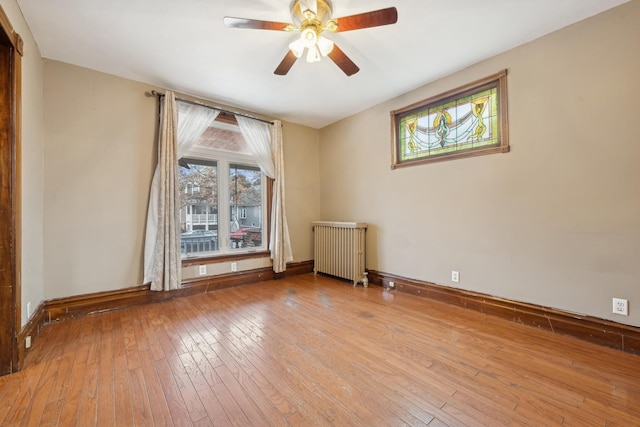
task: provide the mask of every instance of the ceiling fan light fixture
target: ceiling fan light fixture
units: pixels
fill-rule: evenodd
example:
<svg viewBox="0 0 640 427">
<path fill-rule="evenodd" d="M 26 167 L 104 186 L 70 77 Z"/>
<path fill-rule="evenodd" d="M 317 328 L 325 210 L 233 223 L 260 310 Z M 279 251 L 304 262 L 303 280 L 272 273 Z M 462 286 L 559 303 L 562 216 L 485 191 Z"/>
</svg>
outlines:
<svg viewBox="0 0 640 427">
<path fill-rule="evenodd" d="M 314 28 L 305 28 L 302 32 L 300 39 L 302 40 L 307 48 L 311 48 L 316 45 L 318 39 L 318 35 Z"/>
<path fill-rule="evenodd" d="M 322 36 L 318 36 L 317 46 L 322 56 L 326 56 L 332 51 L 334 46 L 334 42 L 329 39 Z"/>
<path fill-rule="evenodd" d="M 308 63 L 319 62 L 321 59 L 321 55 L 319 50 L 317 46 L 314 45 L 308 49 L 308 51 L 306 59 Z"/>
<path fill-rule="evenodd" d="M 296 57 L 296 58 L 300 58 L 303 54 L 306 47 L 304 40 L 300 39 L 296 39 L 296 40 L 289 44 L 289 48 L 291 51 Z"/>
</svg>

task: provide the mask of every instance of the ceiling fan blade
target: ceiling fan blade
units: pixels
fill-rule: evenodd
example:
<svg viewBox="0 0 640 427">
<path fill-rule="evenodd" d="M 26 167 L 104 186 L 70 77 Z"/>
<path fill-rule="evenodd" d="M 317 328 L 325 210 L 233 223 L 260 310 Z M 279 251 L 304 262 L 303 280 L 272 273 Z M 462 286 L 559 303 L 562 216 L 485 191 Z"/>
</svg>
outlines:
<svg viewBox="0 0 640 427">
<path fill-rule="evenodd" d="M 223 21 L 225 26 L 231 28 L 254 29 L 285 31 L 287 27 L 292 24 L 277 22 L 256 20 L 252 19 L 233 17 L 224 17 Z"/>
<path fill-rule="evenodd" d="M 332 51 L 328 54 L 329 58 L 348 76 L 351 76 L 359 71 L 359 67 L 341 50 L 338 46 L 334 44 Z"/>
<path fill-rule="evenodd" d="M 336 32 L 341 32 L 360 29 L 393 24 L 397 22 L 398 15 L 395 7 L 388 8 L 364 13 L 334 19 L 338 26 Z"/>
<path fill-rule="evenodd" d="M 298 58 L 297 58 L 290 49 L 287 53 L 274 72 L 274 74 L 279 75 L 286 75 L 289 71 Z"/>
</svg>

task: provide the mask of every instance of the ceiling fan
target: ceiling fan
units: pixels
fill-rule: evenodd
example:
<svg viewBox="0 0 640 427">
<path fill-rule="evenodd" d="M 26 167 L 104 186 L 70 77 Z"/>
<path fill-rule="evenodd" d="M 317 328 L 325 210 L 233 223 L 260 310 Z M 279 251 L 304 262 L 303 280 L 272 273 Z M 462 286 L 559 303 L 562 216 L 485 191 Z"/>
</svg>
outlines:
<svg viewBox="0 0 640 427">
<path fill-rule="evenodd" d="M 290 7 L 293 24 L 233 17 L 224 17 L 224 25 L 233 28 L 256 29 L 292 32 L 297 30 L 301 33 L 300 38 L 289 44 L 289 50 L 274 72 L 277 75 L 286 75 L 297 59 L 303 55 L 305 49 L 307 49 L 306 61 L 311 62 L 319 62 L 322 56 L 328 56 L 348 77 L 360 71 L 358 67 L 333 41 L 321 35 L 324 31 L 335 32 L 342 32 L 397 23 L 397 9 L 393 7 L 332 19 L 332 5 L 330 0 L 293 0 Z"/>
</svg>

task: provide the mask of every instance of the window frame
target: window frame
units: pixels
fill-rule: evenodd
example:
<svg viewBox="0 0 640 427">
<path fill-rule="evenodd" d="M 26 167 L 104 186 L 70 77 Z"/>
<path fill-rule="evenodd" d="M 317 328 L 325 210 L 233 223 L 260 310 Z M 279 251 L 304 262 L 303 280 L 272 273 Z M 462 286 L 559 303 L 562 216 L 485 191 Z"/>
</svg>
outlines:
<svg viewBox="0 0 640 427">
<path fill-rule="evenodd" d="M 187 161 L 192 160 L 198 162 L 216 162 L 218 177 L 218 242 L 219 248 L 218 252 L 200 256 L 191 256 L 181 259 L 183 267 L 194 265 L 219 263 L 231 260 L 262 258 L 269 256 L 268 244 L 270 236 L 272 193 L 273 179 L 268 177 L 261 171 L 261 181 L 262 213 L 264 220 L 262 226 L 262 245 L 258 248 L 232 248 L 231 243 L 229 221 L 230 223 L 230 202 L 224 208 L 220 206 L 221 197 L 228 199 L 228 188 L 229 180 L 229 165 L 247 166 L 253 168 L 260 168 L 252 155 L 200 147 L 193 147 L 181 158 Z M 220 227 L 226 227 L 224 247 Z M 229 124 L 228 119 L 223 122 Z"/>
<path fill-rule="evenodd" d="M 390 112 L 392 136 L 392 158 L 391 169 L 443 161 L 497 153 L 505 153 L 510 151 L 508 132 L 507 70 L 503 70 L 497 73 L 408 106 Z M 400 121 L 405 117 L 488 90 L 493 88 L 497 89 L 497 124 L 498 140 L 496 144 L 485 146 L 461 149 L 441 154 L 425 156 L 413 159 L 401 160 L 400 151 Z"/>
</svg>

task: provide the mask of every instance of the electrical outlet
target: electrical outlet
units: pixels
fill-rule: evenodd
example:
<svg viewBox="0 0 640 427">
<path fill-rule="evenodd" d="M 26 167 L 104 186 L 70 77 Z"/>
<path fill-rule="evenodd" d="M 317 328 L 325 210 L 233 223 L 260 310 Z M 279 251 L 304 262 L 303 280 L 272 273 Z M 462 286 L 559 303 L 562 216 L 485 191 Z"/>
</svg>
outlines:
<svg viewBox="0 0 640 427">
<path fill-rule="evenodd" d="M 27 336 L 25 339 L 25 348 L 28 349 L 30 348 L 32 343 L 31 342 L 31 336 Z"/>
<path fill-rule="evenodd" d="M 612 300 L 613 305 L 612 309 L 614 314 L 624 315 L 627 316 L 628 314 L 628 300 L 624 299 L 614 298 Z"/>
<path fill-rule="evenodd" d="M 389 289 L 394 289 L 395 287 L 395 282 L 393 281 L 389 281 L 388 284 Z"/>
<path fill-rule="evenodd" d="M 460 282 L 459 281 L 459 272 L 457 271 L 452 271 L 451 274 L 451 280 L 456 283 Z"/>
<path fill-rule="evenodd" d="M 200 276 L 208 274 L 207 273 L 207 269 L 206 265 L 199 265 L 199 269 L 198 271 Z"/>
<path fill-rule="evenodd" d="M 231 270 L 232 272 L 236 272 L 237 270 L 237 264 L 236 262 L 232 262 L 231 265 Z"/>
</svg>

